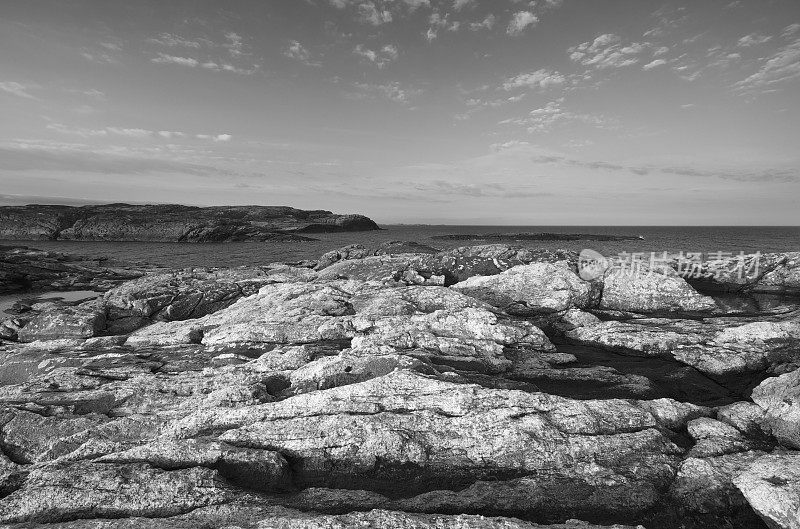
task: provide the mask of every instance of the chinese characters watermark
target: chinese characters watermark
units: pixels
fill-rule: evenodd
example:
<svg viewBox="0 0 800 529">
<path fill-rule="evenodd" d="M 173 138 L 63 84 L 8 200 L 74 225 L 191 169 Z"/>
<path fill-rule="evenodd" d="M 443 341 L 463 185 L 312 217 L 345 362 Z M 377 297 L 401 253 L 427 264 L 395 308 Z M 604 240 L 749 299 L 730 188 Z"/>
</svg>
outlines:
<svg viewBox="0 0 800 529">
<path fill-rule="evenodd" d="M 606 257 L 592 249 L 583 249 L 579 255 L 578 270 L 581 278 L 588 281 L 601 278 L 610 274 L 637 276 L 646 276 L 654 273 L 663 274 L 676 274 L 684 278 L 699 279 L 723 279 L 743 281 L 758 278 L 761 268 L 762 253 L 758 252 L 750 254 L 719 251 L 713 252 L 681 252 L 676 253 L 660 252 L 620 252 L 616 256 Z"/>
</svg>

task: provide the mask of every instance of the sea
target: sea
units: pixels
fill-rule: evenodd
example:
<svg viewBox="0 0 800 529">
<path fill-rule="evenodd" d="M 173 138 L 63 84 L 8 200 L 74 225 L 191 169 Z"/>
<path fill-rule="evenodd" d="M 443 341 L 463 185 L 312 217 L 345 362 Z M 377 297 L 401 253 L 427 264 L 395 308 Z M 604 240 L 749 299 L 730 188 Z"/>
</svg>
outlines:
<svg viewBox="0 0 800 529">
<path fill-rule="evenodd" d="M 538 241 L 506 239 L 499 242 L 535 248 L 583 250 L 592 249 L 606 256 L 643 252 L 702 253 L 707 256 L 725 256 L 743 253 L 800 251 L 800 226 L 786 227 L 697 226 L 692 227 L 636 226 L 494 226 L 452 225 L 384 225 L 380 231 L 315 234 L 309 236 L 318 240 L 303 242 L 178 243 L 74 241 L 7 241 L 0 244 L 21 245 L 47 250 L 86 256 L 93 259 L 108 258 L 113 260 L 173 268 L 204 267 L 230 267 L 316 259 L 325 252 L 351 244 L 361 244 L 367 247 L 375 247 L 386 241 L 414 241 L 441 249 L 498 242 L 494 240 L 442 240 L 434 237 L 446 235 L 538 233 L 589 234 L 640 237 L 634 240 L 612 241 L 578 240 L 574 241 Z"/>
</svg>

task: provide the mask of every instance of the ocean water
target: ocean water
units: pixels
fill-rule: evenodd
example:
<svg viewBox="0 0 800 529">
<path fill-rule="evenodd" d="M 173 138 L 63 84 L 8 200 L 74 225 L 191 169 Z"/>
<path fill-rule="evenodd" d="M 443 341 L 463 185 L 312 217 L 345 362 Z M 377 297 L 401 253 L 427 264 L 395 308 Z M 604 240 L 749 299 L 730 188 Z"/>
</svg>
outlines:
<svg viewBox="0 0 800 529">
<path fill-rule="evenodd" d="M 610 241 L 501 241 L 527 247 L 580 250 L 590 248 L 608 256 L 626 252 L 667 252 L 740 253 L 800 251 L 800 227 L 709 227 L 553 226 L 464 226 L 442 225 L 386 225 L 382 231 L 323 234 L 312 234 L 318 241 L 283 243 L 268 242 L 220 243 L 164 243 L 53 241 L 11 241 L 4 244 L 21 245 L 48 250 L 83 255 L 92 258 L 107 257 L 116 260 L 145 263 L 173 268 L 212 266 L 217 267 L 228 266 L 261 265 L 273 262 L 289 262 L 316 258 L 327 251 L 351 244 L 359 243 L 369 247 L 388 241 L 398 240 L 415 241 L 442 249 L 496 242 L 492 241 L 439 240 L 430 238 L 437 235 L 539 232 L 642 236 L 642 240 Z"/>
</svg>

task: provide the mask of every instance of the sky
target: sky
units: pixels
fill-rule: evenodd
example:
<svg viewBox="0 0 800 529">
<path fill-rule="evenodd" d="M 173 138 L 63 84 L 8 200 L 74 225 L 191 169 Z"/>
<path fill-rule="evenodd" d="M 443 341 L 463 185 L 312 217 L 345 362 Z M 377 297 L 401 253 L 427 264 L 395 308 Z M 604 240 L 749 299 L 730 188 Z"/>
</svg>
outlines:
<svg viewBox="0 0 800 529">
<path fill-rule="evenodd" d="M 533 225 L 799 225 L 800 219 L 800 2 L 796 0 L 226 0 L 2 0 L 0 14 L 0 204 L 109 202 L 282 205 L 368 215 L 379 222 Z"/>
</svg>

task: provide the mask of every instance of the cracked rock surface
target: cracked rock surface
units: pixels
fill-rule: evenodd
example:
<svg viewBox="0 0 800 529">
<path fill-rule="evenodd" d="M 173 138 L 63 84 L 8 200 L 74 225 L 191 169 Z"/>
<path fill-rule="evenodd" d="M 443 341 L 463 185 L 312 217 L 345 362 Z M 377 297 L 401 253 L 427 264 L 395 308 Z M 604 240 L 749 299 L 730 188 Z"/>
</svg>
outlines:
<svg viewBox="0 0 800 529">
<path fill-rule="evenodd" d="M 269 265 L 247 268 L 156 271 L 109 289 L 100 299 L 80 303 L 49 303 L 29 307 L 0 346 L 0 523 L 18 527 L 131 528 L 235 527 L 328 528 L 364 527 L 479 528 L 798 528 L 800 333 L 796 299 L 755 309 L 700 293 L 676 273 L 651 274 L 646 280 L 605 276 L 589 282 L 578 277 L 574 254 L 492 245 L 440 252 L 421 245 L 395 243 L 383 249 L 342 248 L 307 266 Z M 777 258 L 772 272 L 795 261 Z"/>
</svg>

